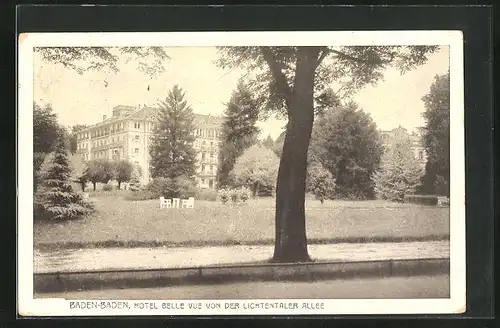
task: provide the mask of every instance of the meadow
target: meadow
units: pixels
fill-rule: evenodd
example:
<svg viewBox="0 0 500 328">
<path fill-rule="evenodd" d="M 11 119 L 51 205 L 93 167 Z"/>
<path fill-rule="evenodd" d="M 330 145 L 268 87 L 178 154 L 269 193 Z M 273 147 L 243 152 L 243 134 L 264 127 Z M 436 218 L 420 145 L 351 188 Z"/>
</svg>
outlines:
<svg viewBox="0 0 500 328">
<path fill-rule="evenodd" d="M 185 246 L 248 245 L 272 244 L 274 240 L 275 215 L 274 198 L 262 198 L 251 200 L 246 204 L 224 204 L 212 201 L 195 201 L 195 209 L 160 209 L 158 200 L 132 201 L 124 200 L 124 193 L 120 191 L 90 195 L 97 209 L 96 213 L 83 219 L 61 222 L 34 221 L 34 246 L 41 249 L 46 248 L 124 247 Z M 361 242 L 444 240 L 449 239 L 449 207 L 400 204 L 381 201 L 352 201 L 330 200 L 323 204 L 313 199 L 306 199 L 306 228 L 309 243 Z"/>
</svg>

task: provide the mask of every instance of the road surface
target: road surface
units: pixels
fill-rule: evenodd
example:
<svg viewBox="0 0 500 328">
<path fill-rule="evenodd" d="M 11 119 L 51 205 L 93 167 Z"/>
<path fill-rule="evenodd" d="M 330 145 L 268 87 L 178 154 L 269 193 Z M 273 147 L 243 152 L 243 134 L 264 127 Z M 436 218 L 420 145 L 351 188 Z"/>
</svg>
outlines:
<svg viewBox="0 0 500 328">
<path fill-rule="evenodd" d="M 389 298 L 403 299 L 414 298 L 449 298 L 450 286 L 449 276 L 445 275 L 430 276 L 400 277 L 361 279 L 331 280 L 312 282 L 258 282 L 209 285 L 199 285 L 145 288 L 97 290 L 93 291 L 81 291 L 65 293 L 35 294 L 35 298 L 60 298 L 85 300 L 89 299 L 96 300 L 102 299 L 111 300 L 182 300 L 196 299 L 200 300 L 207 299 L 264 299 L 283 298 L 300 299 L 305 298 L 312 299 L 316 298 L 329 299 Z"/>
</svg>

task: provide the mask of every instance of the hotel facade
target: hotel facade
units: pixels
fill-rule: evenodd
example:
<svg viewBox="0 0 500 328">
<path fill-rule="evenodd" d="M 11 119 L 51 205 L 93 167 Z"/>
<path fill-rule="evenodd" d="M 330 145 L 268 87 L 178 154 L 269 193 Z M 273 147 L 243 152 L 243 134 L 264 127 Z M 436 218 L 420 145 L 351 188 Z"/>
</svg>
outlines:
<svg viewBox="0 0 500 328">
<path fill-rule="evenodd" d="M 424 169 L 427 161 L 427 156 L 425 148 L 423 144 L 422 137 L 415 132 L 409 133 L 404 127 L 398 126 L 400 127 L 394 129 L 380 132 L 382 143 L 385 147 L 390 147 L 391 142 L 396 138 L 405 137 L 410 139 L 412 152 L 415 159 Z"/>
<path fill-rule="evenodd" d="M 126 160 L 141 167 L 142 171 L 141 183 L 146 184 L 152 180 L 150 172 L 150 160 L 149 149 L 156 125 L 157 116 L 159 109 L 151 107 L 129 106 L 120 105 L 113 108 L 112 117 L 103 116 L 103 120 L 77 133 L 77 153 L 85 160 L 99 159 L 116 160 Z M 223 119 L 217 116 L 194 114 L 195 132 L 196 139 L 193 146 L 197 151 L 197 172 L 196 179 L 200 188 L 215 188 L 220 135 Z"/>
</svg>

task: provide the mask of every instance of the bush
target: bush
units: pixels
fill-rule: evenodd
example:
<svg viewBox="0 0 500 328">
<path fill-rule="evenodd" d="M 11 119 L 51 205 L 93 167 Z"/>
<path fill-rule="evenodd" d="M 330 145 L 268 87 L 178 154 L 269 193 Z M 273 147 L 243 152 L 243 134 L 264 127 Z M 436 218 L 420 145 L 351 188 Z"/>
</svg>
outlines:
<svg viewBox="0 0 500 328">
<path fill-rule="evenodd" d="M 157 198 L 161 197 L 172 198 L 183 198 L 196 197 L 199 191 L 195 184 L 193 180 L 183 177 L 179 177 L 174 179 L 159 177 L 150 182 L 146 187 L 146 190 Z"/>
<path fill-rule="evenodd" d="M 141 201 L 146 200 L 157 199 L 160 197 L 147 190 L 140 190 L 132 193 L 128 193 L 128 194 L 124 196 L 124 199 L 128 201 Z"/>
<path fill-rule="evenodd" d="M 230 190 L 229 190 L 225 188 L 222 188 L 218 190 L 218 197 L 220 201 L 224 204 L 225 204 L 229 201 L 230 197 Z"/>
<path fill-rule="evenodd" d="M 251 192 L 248 188 L 244 187 L 241 187 L 238 191 L 239 195 L 239 199 L 244 203 L 249 200 L 251 196 Z"/>
<path fill-rule="evenodd" d="M 171 187 L 171 182 L 168 178 L 158 177 L 151 181 L 145 188 L 148 193 L 155 196 L 155 198 L 164 197 L 166 196 L 169 191 Z"/>
<path fill-rule="evenodd" d="M 238 189 L 231 189 L 229 192 L 229 196 L 231 200 L 233 203 L 237 203 L 240 197 L 240 194 Z"/>
<path fill-rule="evenodd" d="M 404 198 L 404 203 L 410 203 L 422 205 L 434 205 L 434 206 L 438 204 L 438 198 L 437 196 L 429 195 L 405 195 Z"/>
<path fill-rule="evenodd" d="M 331 173 L 322 165 L 317 163 L 313 163 L 308 167 L 307 184 L 307 189 L 319 200 L 323 203 L 327 199 L 332 199 L 334 195 L 335 185 L 335 180 Z"/>
<path fill-rule="evenodd" d="M 199 189 L 194 197 L 198 200 L 212 201 L 216 201 L 218 196 L 218 192 L 216 190 L 210 189 Z"/>
<path fill-rule="evenodd" d="M 109 184 L 105 184 L 102 189 L 104 191 L 111 191 L 113 190 L 113 186 Z"/>
<path fill-rule="evenodd" d="M 218 194 L 218 199 L 224 204 L 228 203 L 231 199 L 232 203 L 236 204 L 240 202 L 242 203 L 246 203 L 251 197 L 252 193 L 247 187 L 240 187 L 242 188 L 227 189 L 225 188 L 219 189 Z"/>
</svg>

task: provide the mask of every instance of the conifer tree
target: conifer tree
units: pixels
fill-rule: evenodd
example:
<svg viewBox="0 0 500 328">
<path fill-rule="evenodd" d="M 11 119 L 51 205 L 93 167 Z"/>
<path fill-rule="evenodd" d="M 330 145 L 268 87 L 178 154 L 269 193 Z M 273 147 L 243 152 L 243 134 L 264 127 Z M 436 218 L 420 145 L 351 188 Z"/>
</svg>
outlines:
<svg viewBox="0 0 500 328">
<path fill-rule="evenodd" d="M 55 220 L 65 220 L 77 218 L 90 214 L 94 209 L 92 204 L 84 199 L 83 195 L 74 191 L 71 182 L 71 176 L 72 172 L 66 146 L 66 141 L 64 135 L 60 133 L 56 144 L 54 153 L 45 170 L 42 174 L 42 182 L 35 198 L 35 219 L 45 218 Z"/>
<path fill-rule="evenodd" d="M 158 125 L 149 150 L 151 157 L 151 173 L 153 178 L 161 177 L 174 179 L 178 177 L 183 176 L 190 179 L 194 177 L 196 164 L 196 151 L 193 146 L 195 140 L 194 131 L 195 128 L 193 111 L 185 99 L 185 94 L 179 86 L 175 85 L 165 100 L 160 102 L 159 110 Z"/>
<path fill-rule="evenodd" d="M 142 176 L 142 170 L 140 166 L 138 165 L 133 165 L 133 167 L 130 180 L 129 183 L 129 190 L 132 191 L 139 191 L 141 188 L 141 184 L 140 180 Z"/>
<path fill-rule="evenodd" d="M 258 106 L 256 101 L 253 97 L 250 88 L 241 79 L 233 92 L 224 113 L 225 119 L 222 128 L 222 138 L 220 146 L 217 174 L 217 182 L 220 187 L 234 184 L 232 180 L 230 173 L 233 169 L 237 158 L 243 154 L 245 150 L 258 142 L 257 138 L 260 132 L 256 124 L 258 117 Z"/>
<path fill-rule="evenodd" d="M 382 167 L 374 173 L 372 177 L 375 187 L 375 192 L 378 198 L 398 202 L 402 202 L 405 195 L 414 193 L 420 184 L 420 180 L 423 174 L 423 170 L 412 153 L 410 137 L 405 134 L 400 134 L 395 136 L 393 141 L 382 158 Z"/>
<path fill-rule="evenodd" d="M 271 150 L 273 150 L 274 145 L 274 141 L 270 135 L 269 135 L 262 141 L 262 145 L 267 148 Z"/>
</svg>

